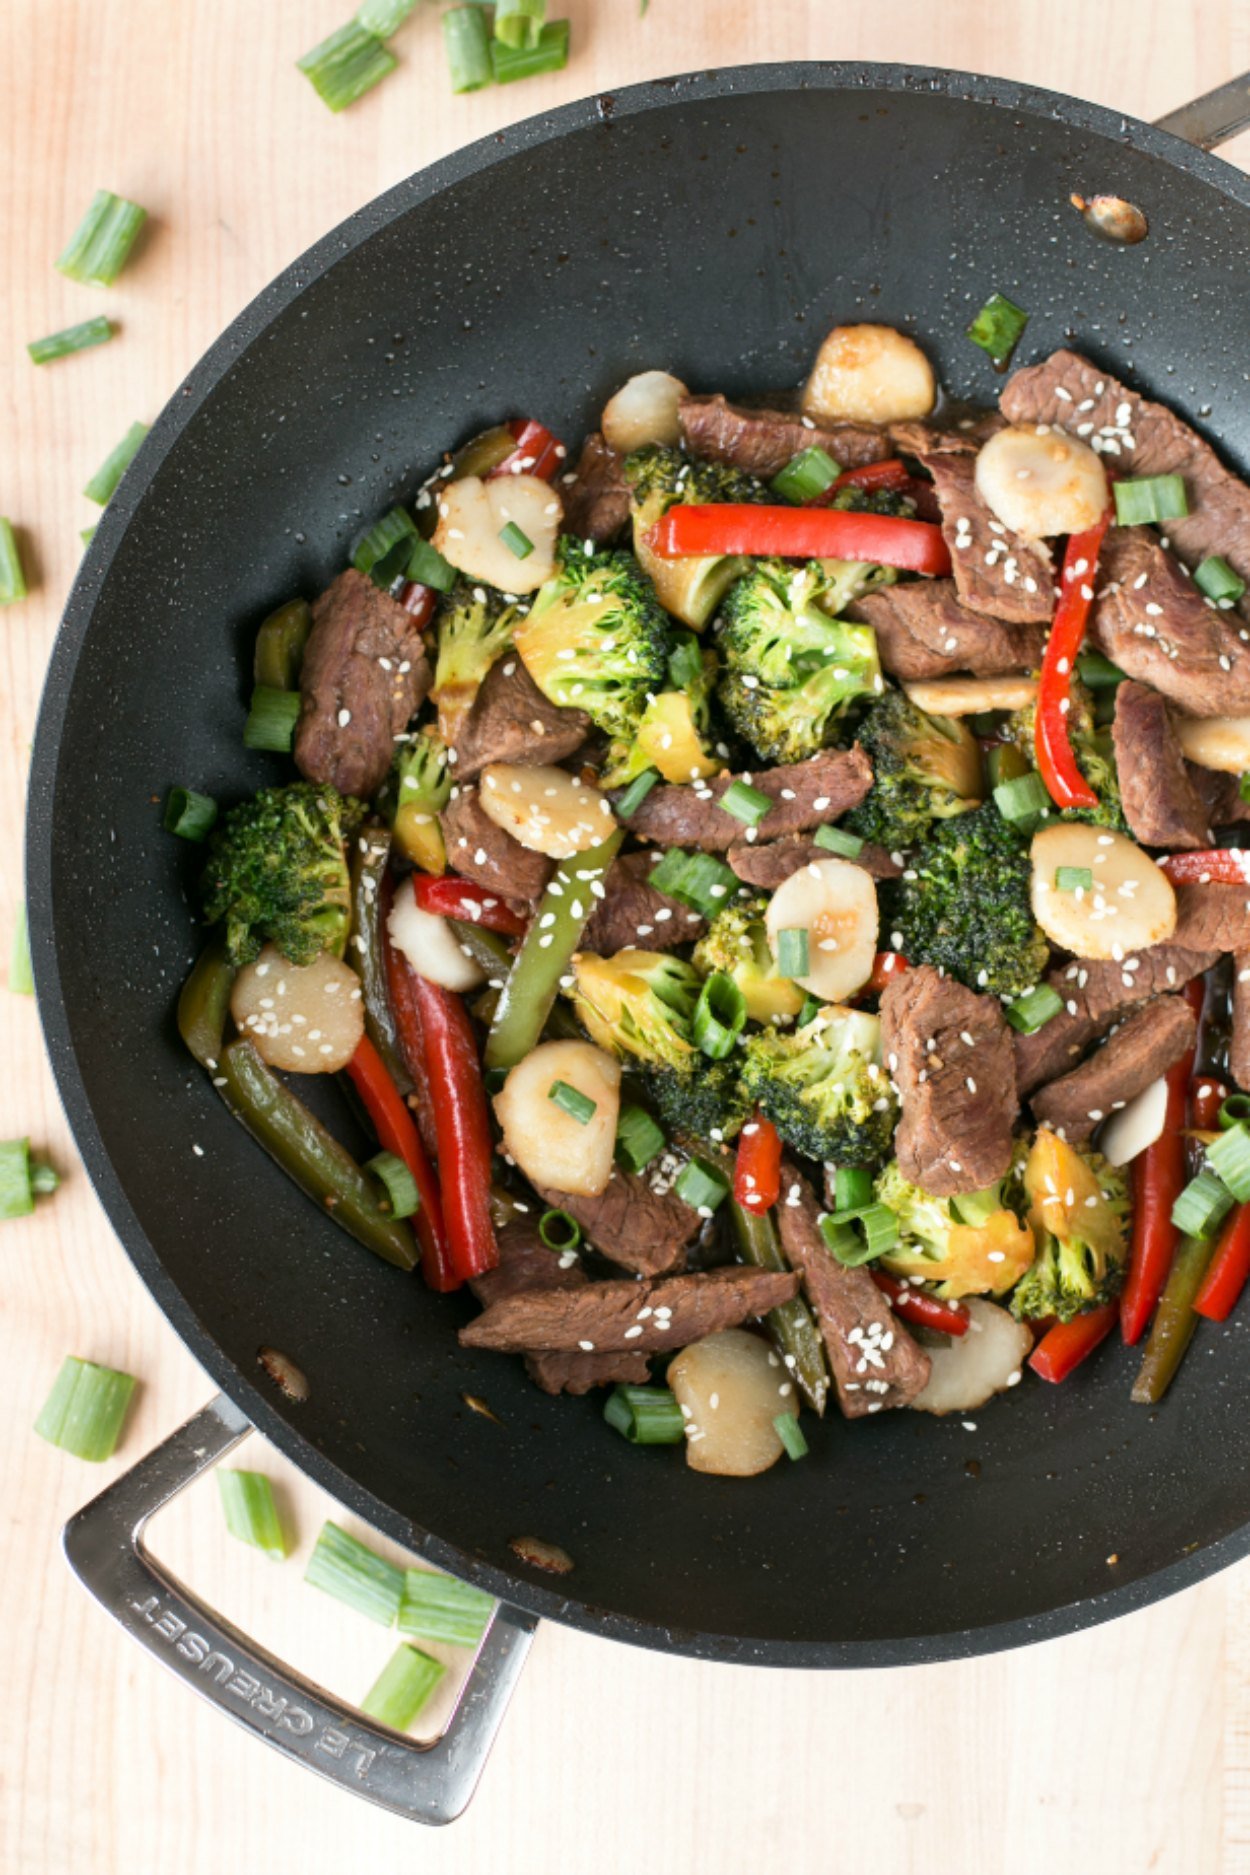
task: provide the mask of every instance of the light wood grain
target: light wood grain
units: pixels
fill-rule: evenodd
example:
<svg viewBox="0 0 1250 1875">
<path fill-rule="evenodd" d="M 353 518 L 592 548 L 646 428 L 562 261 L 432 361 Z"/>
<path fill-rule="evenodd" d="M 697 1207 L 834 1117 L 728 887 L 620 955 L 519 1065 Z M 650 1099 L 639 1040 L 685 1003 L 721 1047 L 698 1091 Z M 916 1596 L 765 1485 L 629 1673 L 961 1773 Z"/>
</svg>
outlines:
<svg viewBox="0 0 1250 1875">
<path fill-rule="evenodd" d="M 1250 1566 L 1101 1630 L 1007 1657 L 902 1673 L 830 1677 L 712 1668 L 543 1630 L 476 1806 L 453 1832 L 422 1835 L 315 1782 L 202 1707 L 114 1630 L 73 1586 L 56 1553 L 59 1525 L 97 1486 L 201 1402 L 208 1385 L 133 1275 L 75 1165 L 41 1051 L 33 1006 L 5 995 L 0 1006 L 0 1138 L 29 1131 L 70 1176 L 33 1222 L 5 1225 L 0 1253 L 0 1369 L 5 1385 L 0 1608 L 0 1868 L 8 1875 L 220 1875 L 246 1865 L 324 1872 L 416 1864 L 436 1875 L 538 1875 L 541 1870 L 825 1874 L 837 1868 L 970 1874 L 1237 1875 L 1250 1868 Z M 0 931 L 19 897 L 20 804 L 41 674 L 92 511 L 78 490 L 133 418 L 152 419 L 168 392 L 227 321 L 310 241 L 388 185 L 460 143 L 577 95 L 723 59 L 876 58 L 981 69 L 1085 94 L 1149 118 L 1250 65 L 1250 7 L 1237 0 L 1103 0 L 1008 6 L 914 0 L 864 7 L 821 0 L 657 0 L 640 22 L 635 0 L 568 0 L 576 51 L 566 75 L 457 101 L 445 90 L 434 7 L 421 8 L 399 38 L 405 69 L 344 118 L 328 116 L 291 63 L 349 11 L 345 0 L 3 0 L 0 11 L 0 510 L 21 525 L 37 592 L 0 616 Z M 226 1539 L 211 1479 L 169 1513 L 155 1545 L 241 1623 L 346 1694 L 364 1690 L 391 1643 L 299 1584 L 300 1562 L 277 1568 Z M 64 1353 L 71 1350 L 130 1369 L 145 1382 L 121 1459 L 98 1472 L 44 1448 L 28 1427 Z M 49 264 L 96 186 L 131 194 L 153 212 L 139 258 L 110 295 L 66 283 Z M 111 348 L 36 372 L 23 341 L 107 308 L 124 329 Z M 305 1551 L 327 1507 L 274 1453 L 244 1458 L 273 1472 Z"/>
</svg>

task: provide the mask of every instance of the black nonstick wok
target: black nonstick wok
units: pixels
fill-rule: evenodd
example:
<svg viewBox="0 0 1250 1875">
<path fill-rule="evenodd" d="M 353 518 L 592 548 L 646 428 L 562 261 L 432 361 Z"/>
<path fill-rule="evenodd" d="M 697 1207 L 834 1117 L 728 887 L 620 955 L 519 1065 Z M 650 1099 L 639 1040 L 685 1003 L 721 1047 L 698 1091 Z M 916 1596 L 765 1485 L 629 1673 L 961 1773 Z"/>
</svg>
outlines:
<svg viewBox="0 0 1250 1875">
<path fill-rule="evenodd" d="M 1245 1315 L 1207 1330 L 1161 1410 L 1129 1405 L 1134 1355 L 1113 1347 L 1062 1387 L 1029 1382 L 964 1425 L 911 1413 L 807 1425 L 812 1458 L 745 1482 L 690 1475 L 675 1454 L 631 1448 L 603 1426 L 600 1400 L 550 1400 L 529 1385 L 519 1363 L 456 1346 L 470 1303 L 437 1297 L 357 1247 L 295 1191 L 235 1123 L 177 1042 L 172 1007 L 197 948 L 190 859 L 162 832 L 157 801 L 177 781 L 228 799 L 277 777 L 273 758 L 245 753 L 240 742 L 255 624 L 277 601 L 327 585 L 361 523 L 405 496 L 444 448 L 508 414 L 536 415 L 574 443 L 627 374 L 663 365 L 697 388 L 743 394 L 799 382 L 831 323 L 871 318 L 918 334 L 953 397 L 992 400 L 998 381 L 963 329 L 993 288 L 1030 310 L 1021 363 L 1069 341 L 1194 417 L 1234 464 L 1249 472 L 1250 180 L 1178 136 L 1087 104 L 995 80 L 893 67 L 801 64 L 696 74 L 582 102 L 482 141 L 402 184 L 326 237 L 252 304 L 178 389 L 106 514 L 71 597 L 51 663 L 31 771 L 28 890 L 39 1002 L 58 1083 L 88 1170 L 139 1274 L 224 1395 L 77 1518 L 66 1533 L 71 1562 L 118 1619 L 204 1694 L 325 1774 L 400 1812 L 443 1821 L 467 1802 L 536 1617 L 549 1616 L 606 1637 L 725 1661 L 828 1668 L 917 1663 L 1008 1647 L 1089 1625 L 1187 1585 L 1250 1551 L 1250 1333 Z M 142 1520 L 245 1433 L 250 1422 L 356 1514 L 504 1601 L 449 1737 L 427 1754 L 361 1720 L 227 1628 L 143 1552 Z M 1125 197 L 1147 214 L 1149 238 L 1130 248 L 1099 241 L 1068 201 L 1072 191 Z M 1245 119 L 1244 80 L 1170 125 L 1212 143 Z M 288 1399 L 257 1360 L 262 1347 L 289 1357 L 308 1379 L 307 1399 Z M 559 1576 L 523 1561 L 512 1544 L 527 1537 L 562 1546 L 575 1566 Z"/>
</svg>

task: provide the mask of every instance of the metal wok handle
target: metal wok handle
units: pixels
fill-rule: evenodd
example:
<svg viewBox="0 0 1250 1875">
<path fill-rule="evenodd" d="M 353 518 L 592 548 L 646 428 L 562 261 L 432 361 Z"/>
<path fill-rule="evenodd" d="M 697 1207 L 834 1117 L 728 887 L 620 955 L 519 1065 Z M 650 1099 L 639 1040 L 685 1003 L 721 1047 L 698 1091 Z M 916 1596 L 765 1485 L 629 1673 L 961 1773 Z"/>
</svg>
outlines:
<svg viewBox="0 0 1250 1875">
<path fill-rule="evenodd" d="M 347 1790 L 411 1820 L 444 1825 L 462 1814 L 475 1789 L 532 1641 L 536 1618 L 499 1603 L 444 1736 L 430 1746 L 403 1739 L 299 1676 L 214 1613 L 153 1559 L 143 1543 L 144 1528 L 152 1515 L 235 1447 L 251 1429 L 247 1418 L 224 1396 L 218 1396 L 71 1519 L 63 1531 L 64 1552 L 78 1578 L 122 1627 L 199 1694 L 280 1751 Z"/>
<path fill-rule="evenodd" d="M 1178 136 L 1206 150 L 1214 149 L 1250 125 L 1250 74 L 1243 74 L 1156 120 L 1156 127 Z"/>
</svg>

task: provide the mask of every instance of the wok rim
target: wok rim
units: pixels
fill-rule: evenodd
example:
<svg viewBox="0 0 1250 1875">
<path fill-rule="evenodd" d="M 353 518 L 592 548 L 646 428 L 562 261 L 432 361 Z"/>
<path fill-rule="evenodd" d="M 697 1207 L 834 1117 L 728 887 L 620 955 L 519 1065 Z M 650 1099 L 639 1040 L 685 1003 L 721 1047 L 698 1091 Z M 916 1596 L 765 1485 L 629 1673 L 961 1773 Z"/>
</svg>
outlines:
<svg viewBox="0 0 1250 1875">
<path fill-rule="evenodd" d="M 1083 1630 L 1186 1589 L 1250 1554 L 1250 1522 L 1138 1579 L 1028 1616 L 933 1634 L 860 1641 L 758 1639 L 672 1628 L 576 1600 L 575 1577 L 550 1585 L 484 1561 L 406 1516 L 359 1484 L 311 1441 L 279 1407 L 258 1376 L 226 1356 L 183 1295 L 122 1189 L 94 1118 L 63 997 L 52 914 L 52 835 L 66 705 L 100 593 L 132 515 L 152 489 L 184 430 L 241 357 L 304 292 L 398 217 L 450 187 L 519 155 L 606 121 L 605 98 L 618 120 L 684 103 L 787 91 L 876 92 L 940 96 L 1070 125 L 1155 157 L 1186 177 L 1211 186 L 1240 208 L 1250 208 L 1250 176 L 1178 137 L 1105 106 L 994 76 L 875 62 L 791 61 L 683 73 L 591 95 L 494 132 L 444 156 L 365 204 L 315 242 L 245 306 L 174 390 L 126 478 L 123 497 L 108 504 L 69 595 L 47 668 L 31 760 L 26 828 L 26 895 L 38 1008 L 56 1085 L 78 1152 L 114 1233 L 161 1311 L 210 1378 L 297 1468 L 369 1525 L 512 1606 L 602 1638 L 699 1659 L 804 1669 L 865 1668 L 932 1663 L 1003 1651 Z"/>
</svg>

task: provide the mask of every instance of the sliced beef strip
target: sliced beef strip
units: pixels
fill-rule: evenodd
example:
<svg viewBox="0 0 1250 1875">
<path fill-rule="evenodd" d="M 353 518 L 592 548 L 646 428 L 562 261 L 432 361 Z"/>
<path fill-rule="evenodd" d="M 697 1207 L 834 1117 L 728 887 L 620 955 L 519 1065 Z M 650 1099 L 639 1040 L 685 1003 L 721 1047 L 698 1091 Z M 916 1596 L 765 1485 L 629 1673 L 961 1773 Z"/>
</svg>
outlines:
<svg viewBox="0 0 1250 1875">
<path fill-rule="evenodd" d="M 564 506 L 564 530 L 582 540 L 589 539 L 600 545 L 609 544 L 626 527 L 630 512 L 630 494 L 623 470 L 623 458 L 609 447 L 599 432 L 588 435 L 575 469 L 561 478 L 560 490 Z"/>
<path fill-rule="evenodd" d="M 1182 884 L 1176 887 L 1177 925 L 1172 942 L 1193 951 L 1233 953 L 1250 950 L 1250 886 L 1211 883 Z"/>
<path fill-rule="evenodd" d="M 392 763 L 395 742 L 426 697 L 432 679 L 420 631 L 412 615 L 359 571 L 348 568 L 312 606 L 312 626 L 301 667 L 301 708 L 294 739 L 294 760 L 307 779 L 332 786 L 345 795 L 369 797 L 380 787 Z"/>
<path fill-rule="evenodd" d="M 857 467 L 889 458 L 892 448 L 885 432 L 872 426 L 852 424 L 818 426 L 795 412 L 743 408 L 730 404 L 723 395 L 683 397 L 679 405 L 679 421 L 683 446 L 692 454 L 726 464 L 765 479 L 775 476 L 802 450 L 815 446 L 825 449 L 841 469 Z"/>
<path fill-rule="evenodd" d="M 882 665 L 892 675 L 905 682 L 922 681 L 966 671 L 981 676 L 1032 670 L 1040 665 L 1047 635 L 1041 624 L 1010 625 L 968 607 L 960 601 L 955 581 L 922 579 L 889 586 L 867 595 L 848 608 L 848 615 L 874 627 Z"/>
<path fill-rule="evenodd" d="M 498 1266 L 469 1283 L 475 1297 L 485 1308 L 510 1296 L 538 1290 L 571 1290 L 584 1286 L 589 1279 L 579 1261 L 563 1266 L 559 1255 L 544 1245 L 534 1224 L 518 1219 L 496 1234 L 500 1258 Z M 526 1355 L 526 1370 L 545 1392 L 583 1394 L 596 1385 L 645 1383 L 649 1376 L 647 1357 L 641 1354 L 601 1353 L 548 1354 L 541 1351 Z"/>
<path fill-rule="evenodd" d="M 539 1350 L 525 1355 L 525 1370 L 530 1379 L 545 1393 L 581 1396 L 595 1387 L 605 1385 L 645 1385 L 650 1378 L 648 1355 L 640 1352 L 615 1352 L 545 1351 Z"/>
<path fill-rule="evenodd" d="M 1001 408 L 1011 422 L 1040 422 L 1062 425 L 1108 456 L 1120 471 L 1137 477 L 1177 472 L 1185 479 L 1190 514 L 1166 523 L 1166 534 L 1180 556 L 1192 567 L 1212 553 L 1226 557 L 1243 578 L 1250 580 L 1250 489 L 1224 465 L 1209 444 L 1169 408 L 1141 396 L 1077 353 L 1061 349 L 1038 365 L 1016 372 L 1002 391 Z"/>
<path fill-rule="evenodd" d="M 579 948 L 608 957 L 627 947 L 663 952 L 699 938 L 707 928 L 704 917 L 650 885 L 649 874 L 662 855 L 646 851 L 626 854 L 615 861 L 604 882 L 604 890 L 585 929 Z"/>
<path fill-rule="evenodd" d="M 1250 803 L 1241 796 L 1239 776 L 1209 770 L 1192 763 L 1187 763 L 1188 778 L 1191 786 L 1203 804 L 1210 826 L 1215 829 L 1250 820 Z"/>
<path fill-rule="evenodd" d="M 491 820 L 480 803 L 477 786 L 456 786 L 448 804 L 439 815 L 450 866 L 460 876 L 513 899 L 532 903 L 540 899 L 555 867 L 551 859 L 525 847 Z"/>
<path fill-rule="evenodd" d="M 1134 681 L 1125 681 L 1116 688 L 1113 730 L 1114 753 L 1125 817 L 1135 837 L 1145 845 L 1175 849 L 1195 849 L 1210 844 L 1208 809 L 1194 787 L 1163 696 Z"/>
<path fill-rule="evenodd" d="M 456 781 L 463 784 L 475 779 L 486 765 L 496 762 L 529 765 L 560 763 L 582 745 L 591 729 L 590 717 L 583 711 L 551 704 L 533 681 L 518 653 L 509 651 L 491 666 L 456 736 L 454 770 Z"/>
<path fill-rule="evenodd" d="M 1218 950 L 1195 951 L 1170 943 L 1148 948 L 1122 963 L 1071 961 L 1052 970 L 1044 980 L 1064 999 L 1064 1009 L 1031 1035 L 1016 1034 L 1013 1038 L 1018 1093 L 1023 1100 L 1037 1088 L 1068 1072 L 1100 1034 L 1104 1033 L 1124 1012 L 1144 1000 L 1179 989 L 1217 962 Z"/>
<path fill-rule="evenodd" d="M 776 1213 L 783 1252 L 790 1265 L 802 1275 L 803 1287 L 816 1316 L 827 1351 L 841 1411 L 846 1418 L 859 1418 L 884 1408 L 908 1406 L 927 1384 L 931 1362 L 895 1315 L 866 1268 L 851 1269 L 839 1264 L 823 1241 L 818 1225 L 819 1209 L 811 1187 L 792 1164 L 783 1164 L 781 1186 L 783 1197 Z"/>
<path fill-rule="evenodd" d="M 683 1266 L 685 1249 L 702 1228 L 698 1213 L 671 1190 L 656 1190 L 645 1174 L 633 1174 L 616 1165 L 603 1193 L 593 1197 L 536 1187 L 546 1204 L 567 1211 L 581 1227 L 590 1243 L 606 1258 L 635 1273 L 651 1277 L 665 1274 Z"/>
<path fill-rule="evenodd" d="M 930 453 L 918 458 L 933 478 L 942 515 L 942 533 L 950 550 L 954 579 L 960 600 L 973 611 L 1015 624 L 1048 624 L 1054 609 L 1054 570 L 1050 552 L 1044 543 L 1023 541 L 998 521 L 975 488 L 975 458 L 964 454 Z"/>
<path fill-rule="evenodd" d="M 1070 1073 L 1036 1091 L 1031 1102 L 1035 1118 L 1072 1144 L 1085 1144 L 1101 1120 L 1124 1105 L 1170 1069 L 1195 1043 L 1197 1024 L 1186 1002 L 1177 995 L 1156 998 L 1134 1012 L 1090 1057 Z"/>
<path fill-rule="evenodd" d="M 797 1275 L 730 1265 L 704 1272 L 646 1280 L 611 1280 L 568 1291 L 533 1291 L 509 1297 L 487 1309 L 459 1332 L 460 1345 L 519 1352 L 540 1348 L 559 1351 L 612 1352 L 669 1351 L 764 1314 L 795 1297 L 799 1284 Z"/>
<path fill-rule="evenodd" d="M 804 831 L 835 820 L 865 798 L 872 785 L 872 764 L 858 744 L 849 750 L 831 750 L 799 763 L 754 771 L 747 777 L 754 788 L 770 796 L 776 804 L 757 825 L 757 842 L 761 844 L 789 833 Z M 724 774 L 707 782 L 656 785 L 625 824 L 639 837 L 663 847 L 697 848 L 711 852 L 726 852 L 743 838 L 743 824 L 717 804 L 735 778 Z"/>
<path fill-rule="evenodd" d="M 727 855 L 728 864 L 741 881 L 771 892 L 805 865 L 829 857 L 830 853 L 800 832 L 758 845 L 742 840 L 730 848 Z M 853 862 L 867 871 L 876 879 L 899 878 L 903 867 L 883 848 L 866 842 Z"/>
<path fill-rule="evenodd" d="M 1228 1058 L 1229 1071 L 1241 1091 L 1250 1091 L 1250 949 L 1234 954 L 1233 968 L 1232 1030 Z"/>
<path fill-rule="evenodd" d="M 899 1166 L 907 1179 L 935 1197 L 978 1190 L 1004 1175 L 1010 1166 L 1013 1127 L 1018 1111 L 1015 1062 L 1010 1034 L 997 999 L 975 993 L 928 965 L 913 968 L 890 980 L 880 1000 L 881 1038 L 886 1064 L 899 1090 L 903 1114 L 894 1140 Z"/>
<path fill-rule="evenodd" d="M 1150 528 L 1113 528 L 1107 534 L 1100 560 L 1097 594 L 1090 621 L 1090 640 L 1130 676 L 1160 692 L 1192 716 L 1238 715 L 1250 712 L 1250 646 L 1241 635 L 1248 630 L 1237 614 L 1225 612 L 1208 602 Z"/>
<path fill-rule="evenodd" d="M 887 432 L 893 445 L 905 454 L 918 458 L 931 454 L 975 455 L 983 443 L 998 430 L 1005 427 L 1005 420 L 999 412 L 991 410 L 959 420 L 953 427 L 943 429 L 922 420 L 903 420 L 887 425 Z"/>
</svg>

